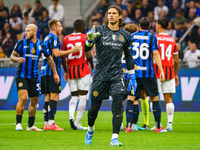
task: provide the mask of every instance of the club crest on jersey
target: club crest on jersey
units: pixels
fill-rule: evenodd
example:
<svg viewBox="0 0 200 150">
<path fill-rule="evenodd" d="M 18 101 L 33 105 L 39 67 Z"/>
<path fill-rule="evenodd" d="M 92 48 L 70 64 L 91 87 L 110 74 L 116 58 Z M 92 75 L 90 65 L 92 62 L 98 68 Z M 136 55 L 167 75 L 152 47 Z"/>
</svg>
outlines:
<svg viewBox="0 0 200 150">
<path fill-rule="evenodd" d="M 99 95 L 98 91 L 94 91 L 93 94 L 94 97 L 97 97 Z"/>
<path fill-rule="evenodd" d="M 33 52 L 33 54 L 37 51 L 33 48 L 31 51 L 32 54 Z"/>
<path fill-rule="evenodd" d="M 21 81 L 18 85 L 18 87 L 22 87 L 23 85 L 23 83 Z"/>
<path fill-rule="evenodd" d="M 112 35 L 112 39 L 115 40 L 116 40 L 116 35 Z"/>
<path fill-rule="evenodd" d="M 124 42 L 124 38 L 121 34 L 119 37 L 119 40 L 122 42 Z"/>
<path fill-rule="evenodd" d="M 59 90 L 61 91 L 61 86 L 59 86 Z"/>
</svg>

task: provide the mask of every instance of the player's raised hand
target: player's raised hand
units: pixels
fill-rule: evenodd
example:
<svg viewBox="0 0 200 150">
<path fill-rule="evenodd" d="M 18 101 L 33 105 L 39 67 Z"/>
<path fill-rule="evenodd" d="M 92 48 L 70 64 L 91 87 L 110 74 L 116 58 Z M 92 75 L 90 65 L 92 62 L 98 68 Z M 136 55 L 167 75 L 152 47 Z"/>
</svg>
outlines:
<svg viewBox="0 0 200 150">
<path fill-rule="evenodd" d="M 74 46 L 74 48 L 72 50 L 73 53 L 79 52 L 83 47 L 81 46 Z"/>
<path fill-rule="evenodd" d="M 163 70 L 160 74 L 160 80 L 161 82 L 165 81 L 165 76 Z"/>
<path fill-rule="evenodd" d="M 18 62 L 20 63 L 24 63 L 25 62 L 25 58 L 21 57 L 20 56 Z"/>
<path fill-rule="evenodd" d="M 88 39 L 91 43 L 94 39 L 100 35 L 100 33 L 95 31 L 95 25 L 93 25 L 92 29 L 87 33 Z"/>
<path fill-rule="evenodd" d="M 59 84 L 60 80 L 60 78 L 58 74 L 56 74 L 58 73 L 54 74 L 54 79 L 57 84 Z"/>
</svg>

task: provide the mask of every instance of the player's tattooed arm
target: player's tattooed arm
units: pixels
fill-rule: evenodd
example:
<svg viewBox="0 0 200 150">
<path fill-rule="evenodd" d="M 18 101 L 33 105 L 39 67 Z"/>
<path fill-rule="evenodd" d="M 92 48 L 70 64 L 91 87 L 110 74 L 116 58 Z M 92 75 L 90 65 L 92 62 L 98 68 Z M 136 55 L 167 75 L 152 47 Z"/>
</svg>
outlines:
<svg viewBox="0 0 200 150">
<path fill-rule="evenodd" d="M 177 87 L 179 84 L 178 74 L 179 62 L 179 55 L 177 54 L 178 55 L 173 55 L 174 63 L 174 69 L 175 79 L 175 83 Z"/>
<path fill-rule="evenodd" d="M 53 58 L 49 55 L 47 58 L 47 60 L 50 66 L 51 67 L 54 74 L 54 79 L 57 84 L 60 82 L 60 79 L 58 74 L 57 71 Z"/>
<path fill-rule="evenodd" d="M 19 57 L 19 53 L 14 50 L 13 49 L 11 56 L 10 55 L 10 60 L 14 62 L 24 63 L 25 61 L 26 60 L 22 57 Z"/>
</svg>

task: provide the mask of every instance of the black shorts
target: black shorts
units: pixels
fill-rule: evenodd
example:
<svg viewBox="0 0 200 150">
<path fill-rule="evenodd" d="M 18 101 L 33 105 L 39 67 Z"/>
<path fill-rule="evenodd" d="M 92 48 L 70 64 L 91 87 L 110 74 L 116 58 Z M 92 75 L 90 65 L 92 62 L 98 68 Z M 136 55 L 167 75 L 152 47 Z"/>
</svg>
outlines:
<svg viewBox="0 0 200 150">
<path fill-rule="evenodd" d="M 53 77 L 54 76 L 44 76 L 42 77 L 41 78 L 41 92 L 42 94 L 57 93 L 61 93 L 61 85 L 59 81 L 59 84 L 56 83 Z"/>
<path fill-rule="evenodd" d="M 92 88 L 90 94 L 91 99 L 94 100 L 102 100 L 109 99 L 109 95 L 113 96 L 113 95 L 117 94 L 121 94 L 125 95 L 125 87 L 124 78 L 123 80 L 107 81 L 93 80 L 92 84 Z"/>
<path fill-rule="evenodd" d="M 158 95 L 158 91 L 157 80 L 156 78 L 136 78 L 137 83 L 136 94 L 136 99 L 142 98 L 141 97 L 141 90 L 144 90 L 146 92 L 147 96 L 154 96 Z"/>
<path fill-rule="evenodd" d="M 16 78 L 16 82 L 17 90 L 18 91 L 22 89 L 24 89 L 28 91 L 28 96 L 31 97 L 38 97 L 38 96 L 40 93 L 40 88 L 39 79 L 37 78 Z"/>
</svg>

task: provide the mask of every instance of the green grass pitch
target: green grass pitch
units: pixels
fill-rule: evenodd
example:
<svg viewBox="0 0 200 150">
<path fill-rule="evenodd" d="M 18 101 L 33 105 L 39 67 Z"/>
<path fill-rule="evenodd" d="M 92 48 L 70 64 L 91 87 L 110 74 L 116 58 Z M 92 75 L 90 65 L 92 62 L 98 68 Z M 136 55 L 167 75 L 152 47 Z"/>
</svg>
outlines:
<svg viewBox="0 0 200 150">
<path fill-rule="evenodd" d="M 0 111 L 0 149 L 3 150 L 68 150 L 66 149 L 75 150 L 73 149 L 81 150 L 85 149 L 98 150 L 116 149 L 139 150 L 156 150 L 154 149 L 163 150 L 200 150 L 200 112 L 175 112 L 174 118 L 173 131 L 166 133 L 156 133 L 153 131 L 148 130 L 144 131 L 135 131 L 131 133 L 127 133 L 124 131 L 120 132 L 119 137 L 119 141 L 123 143 L 123 147 L 113 147 L 109 146 L 111 138 L 112 132 L 112 116 L 111 112 L 101 111 L 99 112 L 98 117 L 95 124 L 95 130 L 92 145 L 85 145 L 84 140 L 86 131 L 75 131 L 70 128 L 68 121 L 68 111 L 57 111 L 56 118 L 55 118 L 57 125 L 65 129 L 65 131 L 45 131 L 41 132 L 31 131 L 26 131 L 26 128 L 28 120 L 28 112 L 25 110 L 22 121 L 23 131 L 15 131 L 15 111 Z M 43 128 L 43 115 L 42 111 L 37 111 L 35 125 L 40 128 Z M 167 119 L 165 112 L 162 112 L 162 123 L 165 128 Z M 87 126 L 87 112 L 86 112 L 81 122 L 83 126 Z M 150 127 L 154 127 L 154 120 L 153 115 L 150 111 Z M 138 124 L 141 126 L 143 123 L 143 117 L 141 112 Z M 125 116 L 124 118 L 124 126 L 125 124 Z"/>
</svg>

